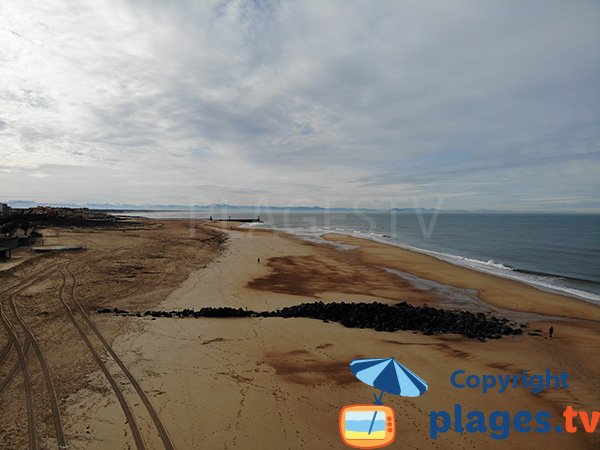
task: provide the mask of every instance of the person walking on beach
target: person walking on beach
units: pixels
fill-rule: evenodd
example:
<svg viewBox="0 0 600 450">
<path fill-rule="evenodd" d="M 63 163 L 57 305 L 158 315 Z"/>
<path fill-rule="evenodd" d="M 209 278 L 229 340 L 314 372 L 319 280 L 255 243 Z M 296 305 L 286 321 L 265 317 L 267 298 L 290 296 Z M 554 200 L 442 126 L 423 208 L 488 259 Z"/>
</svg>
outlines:
<svg viewBox="0 0 600 450">
<path fill-rule="evenodd" d="M 552 338 L 554 329 L 553 329 L 552 325 L 549 330 L 549 337 Z"/>
</svg>

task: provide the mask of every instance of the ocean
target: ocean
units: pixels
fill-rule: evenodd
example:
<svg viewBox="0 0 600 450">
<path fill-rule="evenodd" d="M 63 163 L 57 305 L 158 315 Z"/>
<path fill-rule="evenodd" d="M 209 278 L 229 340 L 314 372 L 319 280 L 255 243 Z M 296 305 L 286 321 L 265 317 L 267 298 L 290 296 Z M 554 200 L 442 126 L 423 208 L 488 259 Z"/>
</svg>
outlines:
<svg viewBox="0 0 600 450">
<path fill-rule="evenodd" d="M 544 290 L 561 293 L 600 304 L 600 215 L 566 214 L 483 213 L 386 212 L 302 210 L 274 210 L 259 208 L 243 210 L 238 209 L 201 211 L 139 212 L 126 214 L 154 218 L 207 218 L 210 214 L 215 218 L 255 218 L 259 215 L 263 223 L 246 224 L 250 226 L 278 230 L 301 236 L 305 239 L 319 241 L 322 234 L 336 232 L 373 240 L 428 254 L 460 266 L 524 282 Z"/>
</svg>

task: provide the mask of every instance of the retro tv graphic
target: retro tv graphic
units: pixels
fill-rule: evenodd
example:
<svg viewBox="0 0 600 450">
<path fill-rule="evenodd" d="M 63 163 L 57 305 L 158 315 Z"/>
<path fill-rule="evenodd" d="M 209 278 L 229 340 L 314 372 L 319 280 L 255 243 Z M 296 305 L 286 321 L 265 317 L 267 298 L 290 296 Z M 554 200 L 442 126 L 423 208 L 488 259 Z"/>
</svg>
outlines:
<svg viewBox="0 0 600 450">
<path fill-rule="evenodd" d="M 365 449 L 382 447 L 390 444 L 394 440 L 396 430 L 394 412 L 392 408 L 381 405 L 350 405 L 344 407 L 340 414 L 340 433 L 345 444 L 352 447 Z"/>
</svg>

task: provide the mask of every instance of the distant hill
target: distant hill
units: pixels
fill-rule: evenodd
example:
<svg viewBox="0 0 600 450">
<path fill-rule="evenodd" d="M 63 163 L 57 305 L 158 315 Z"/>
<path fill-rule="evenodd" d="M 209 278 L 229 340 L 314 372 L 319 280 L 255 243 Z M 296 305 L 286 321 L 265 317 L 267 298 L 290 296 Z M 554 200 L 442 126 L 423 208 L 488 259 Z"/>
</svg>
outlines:
<svg viewBox="0 0 600 450">
<path fill-rule="evenodd" d="M 121 203 L 88 203 L 84 204 L 74 203 L 57 203 L 51 202 L 47 203 L 32 201 L 10 200 L 5 203 L 14 208 L 23 209 L 39 206 L 46 206 L 70 208 L 87 208 L 95 210 L 110 211 L 171 211 L 194 210 L 217 210 L 221 209 L 238 210 L 251 210 L 255 211 L 268 209 L 273 211 L 282 210 L 307 211 L 353 211 L 353 208 L 325 208 L 317 206 L 305 206 L 299 207 L 277 206 L 238 205 L 220 204 L 198 205 L 176 205 L 172 204 L 166 205 L 137 205 Z M 384 209 L 362 208 L 359 211 L 376 212 L 413 213 L 417 212 L 434 214 L 437 210 L 441 213 L 458 213 L 471 214 L 475 213 L 484 214 L 504 214 L 508 213 L 519 214 L 580 214 L 582 213 L 568 211 L 554 212 L 519 212 L 507 210 L 499 210 L 481 209 L 475 210 L 453 209 L 446 209 L 438 210 L 431 208 L 400 208 Z"/>
<path fill-rule="evenodd" d="M 66 203 L 43 203 L 32 201 L 10 201 L 6 202 L 13 208 L 30 208 L 38 206 L 46 206 L 70 208 L 80 208 L 84 207 L 89 209 L 121 211 L 127 210 L 130 211 L 164 211 L 195 210 L 225 209 L 256 210 L 262 209 L 281 210 L 291 209 L 302 211 L 325 210 L 334 211 L 352 211 L 352 208 L 323 208 L 318 206 L 302 207 L 287 207 L 247 205 L 214 204 L 204 205 L 138 205 L 118 203 L 88 203 L 84 204 Z M 361 209 L 361 211 L 383 211 L 375 209 Z"/>
</svg>

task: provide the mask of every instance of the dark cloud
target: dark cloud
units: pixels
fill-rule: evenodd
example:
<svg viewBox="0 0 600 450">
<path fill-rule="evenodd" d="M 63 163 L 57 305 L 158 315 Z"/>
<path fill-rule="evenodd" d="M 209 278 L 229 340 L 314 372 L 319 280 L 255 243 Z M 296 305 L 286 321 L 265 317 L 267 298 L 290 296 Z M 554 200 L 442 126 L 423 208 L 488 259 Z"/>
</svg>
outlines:
<svg viewBox="0 0 600 450">
<path fill-rule="evenodd" d="M 0 20 L 6 50 L 0 56 L 3 81 L 0 91 L 3 118 L 0 127 L 5 168 L 18 170 L 86 165 L 100 173 L 118 168 L 136 190 L 142 204 L 152 202 L 158 191 L 173 204 L 182 196 L 229 196 L 231 202 L 254 203 L 252 196 L 266 194 L 277 205 L 294 196 L 381 197 L 392 193 L 429 197 L 453 195 L 444 206 L 479 207 L 552 205 L 552 198 L 567 198 L 574 209 L 597 209 L 600 188 L 596 178 L 600 137 L 600 46 L 600 6 L 594 2 L 529 1 L 489 2 L 250 2 L 187 2 L 131 1 L 109 6 L 85 0 L 69 10 L 51 2 L 24 11 L 20 4 L 4 5 Z M 64 197 L 52 170 L 32 180 L 23 196 L 31 199 L 40 189 Z M 99 177 L 94 190 L 107 198 L 123 195 Z M 155 174 L 172 177 L 173 183 L 150 183 Z M 551 178 L 565 168 L 558 182 Z M 261 179 L 261 188 L 251 185 Z"/>
</svg>

